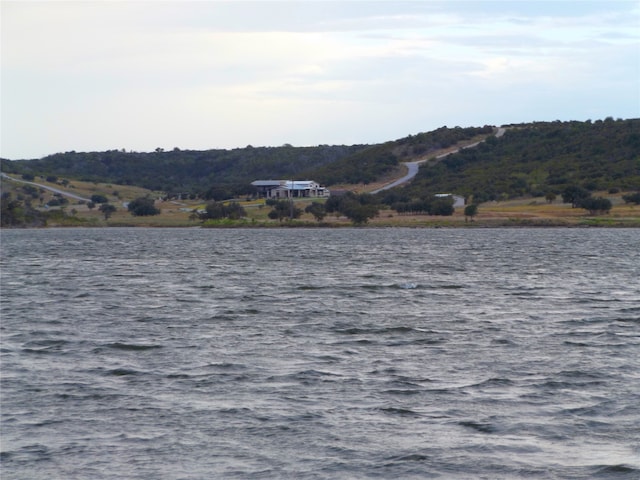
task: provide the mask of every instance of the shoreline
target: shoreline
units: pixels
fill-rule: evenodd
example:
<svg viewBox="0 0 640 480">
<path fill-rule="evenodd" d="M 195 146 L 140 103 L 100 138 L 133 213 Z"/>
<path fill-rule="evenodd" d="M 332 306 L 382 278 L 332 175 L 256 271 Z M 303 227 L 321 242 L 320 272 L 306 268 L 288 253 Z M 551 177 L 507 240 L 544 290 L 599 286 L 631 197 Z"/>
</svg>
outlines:
<svg viewBox="0 0 640 480">
<path fill-rule="evenodd" d="M 66 222 L 56 222 L 43 226 L 26 225 L 22 226 L 7 226 L 0 228 L 1 231 L 8 230 L 43 229 L 62 228 L 66 229 L 79 228 L 97 229 L 104 228 L 130 228 L 204 229 L 341 229 L 345 228 L 364 229 L 478 229 L 507 228 L 517 229 L 528 228 L 586 229 L 595 228 L 640 228 L 640 217 L 624 221 L 612 219 L 594 218 L 583 221 L 563 221 L 543 219 L 497 219 L 493 221 L 477 221 L 465 223 L 450 221 L 439 221 L 415 223 L 403 222 L 388 223 L 384 222 L 373 222 L 357 225 L 345 222 L 318 223 L 314 222 L 284 222 L 280 224 L 244 221 L 222 222 L 203 224 L 164 224 L 160 222 L 141 223 L 131 222 L 105 222 L 98 224 L 91 222 L 72 221 Z"/>
</svg>

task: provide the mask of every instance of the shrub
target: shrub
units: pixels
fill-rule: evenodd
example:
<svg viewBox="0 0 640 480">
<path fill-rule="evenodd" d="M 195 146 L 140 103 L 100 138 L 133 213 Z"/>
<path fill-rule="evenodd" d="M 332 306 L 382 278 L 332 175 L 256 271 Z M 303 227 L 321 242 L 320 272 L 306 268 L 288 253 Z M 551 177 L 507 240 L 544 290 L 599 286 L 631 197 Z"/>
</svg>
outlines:
<svg viewBox="0 0 640 480">
<path fill-rule="evenodd" d="M 154 200 L 147 196 L 148 197 L 140 197 L 130 202 L 127 208 L 132 215 L 137 216 L 148 216 L 157 215 L 161 213 L 159 209 L 156 208 L 154 204 Z"/>
<path fill-rule="evenodd" d="M 604 214 L 605 213 L 609 213 L 612 207 L 612 204 L 610 200 L 602 197 L 592 198 L 594 197 L 589 197 L 580 201 L 579 207 L 588 210 L 591 215 L 594 215 L 598 213 Z"/>
<path fill-rule="evenodd" d="M 96 204 L 100 203 L 100 204 L 109 202 L 106 196 L 99 194 L 95 194 L 91 196 L 91 201 Z"/>
<path fill-rule="evenodd" d="M 637 205 L 640 204 L 640 192 L 636 192 L 636 193 L 629 194 L 627 195 L 623 195 L 622 198 L 623 199 L 625 203 L 630 204 L 628 203 L 633 203 Z"/>
</svg>

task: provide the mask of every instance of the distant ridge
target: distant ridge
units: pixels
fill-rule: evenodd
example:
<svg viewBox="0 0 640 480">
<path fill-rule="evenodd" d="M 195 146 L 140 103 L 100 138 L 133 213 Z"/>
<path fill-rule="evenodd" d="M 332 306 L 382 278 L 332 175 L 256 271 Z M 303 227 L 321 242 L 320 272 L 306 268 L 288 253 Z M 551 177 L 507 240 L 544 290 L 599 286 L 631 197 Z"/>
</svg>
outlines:
<svg viewBox="0 0 640 480">
<path fill-rule="evenodd" d="M 410 184 L 400 187 L 405 195 L 417 197 L 444 191 L 452 192 L 485 200 L 490 199 L 543 194 L 549 191 L 558 192 L 572 183 L 591 190 L 616 189 L 634 190 L 640 188 L 640 119 L 615 120 L 609 117 L 603 120 L 512 124 L 502 138 L 493 138 L 494 126 L 442 128 L 375 145 L 296 147 L 286 145 L 279 147 L 248 147 L 230 150 L 175 150 L 144 153 L 113 150 L 102 152 L 70 152 L 53 154 L 41 159 L 12 161 L 0 159 L 1 172 L 38 176 L 54 175 L 63 178 L 139 186 L 169 193 L 191 193 L 207 198 L 225 198 L 251 193 L 251 181 L 261 178 L 309 178 L 328 186 L 339 184 L 371 184 L 395 171 L 400 163 L 421 160 L 424 164 Z M 431 153 L 477 137 L 487 139 L 484 143 L 451 155 L 438 162 L 429 157 Z"/>
</svg>

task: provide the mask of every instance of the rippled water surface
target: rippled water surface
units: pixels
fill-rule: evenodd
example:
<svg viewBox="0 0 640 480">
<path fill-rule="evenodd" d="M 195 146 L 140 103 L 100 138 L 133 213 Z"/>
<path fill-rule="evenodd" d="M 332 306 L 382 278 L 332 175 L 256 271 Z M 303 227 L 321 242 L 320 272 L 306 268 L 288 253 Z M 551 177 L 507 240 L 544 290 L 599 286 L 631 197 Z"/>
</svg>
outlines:
<svg viewBox="0 0 640 480">
<path fill-rule="evenodd" d="M 383 478 L 640 478 L 640 230 L 614 229 L 313 229 L 241 230 L 163 229 L 51 229 L 1 231 L 1 479 L 38 479 Z"/>
</svg>

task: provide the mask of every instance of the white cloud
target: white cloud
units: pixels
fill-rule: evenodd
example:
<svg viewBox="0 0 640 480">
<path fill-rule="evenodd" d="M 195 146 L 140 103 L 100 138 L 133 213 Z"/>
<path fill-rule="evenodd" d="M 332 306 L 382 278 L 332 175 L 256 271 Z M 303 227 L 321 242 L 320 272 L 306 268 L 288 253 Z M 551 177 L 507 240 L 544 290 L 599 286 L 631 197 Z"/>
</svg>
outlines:
<svg viewBox="0 0 640 480">
<path fill-rule="evenodd" d="M 116 148 L 151 149 L 157 147 L 206 148 L 285 143 L 300 144 L 376 142 L 441 126 L 527 121 L 531 119 L 583 119 L 609 115 L 627 117 L 640 114 L 638 8 L 629 2 L 208 2 L 57 2 L 39 3 L 2 1 L 2 157 L 19 158 L 39 156 L 56 151 Z"/>
</svg>

